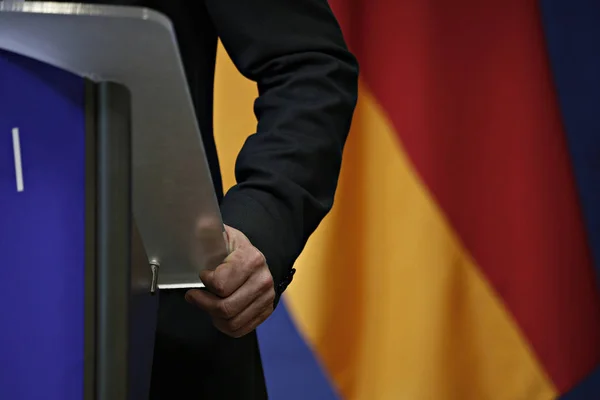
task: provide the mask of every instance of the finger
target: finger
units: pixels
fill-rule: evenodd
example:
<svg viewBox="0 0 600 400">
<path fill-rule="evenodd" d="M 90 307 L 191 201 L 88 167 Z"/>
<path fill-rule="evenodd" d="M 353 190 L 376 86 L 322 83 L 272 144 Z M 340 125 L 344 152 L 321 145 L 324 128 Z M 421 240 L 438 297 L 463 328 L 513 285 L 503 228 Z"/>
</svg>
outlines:
<svg viewBox="0 0 600 400">
<path fill-rule="evenodd" d="M 209 292 L 205 290 L 192 289 L 186 292 L 185 299 L 190 303 L 195 305 L 199 308 L 205 311 L 211 315 L 214 315 L 218 307 L 219 301 L 223 300 L 222 299 Z"/>
<path fill-rule="evenodd" d="M 257 296 L 243 309 L 232 316 L 220 317 L 220 311 L 214 319 L 215 325 L 218 325 L 229 331 L 237 331 L 249 323 L 257 315 L 270 306 L 273 307 L 273 294 L 266 292 Z"/>
<path fill-rule="evenodd" d="M 252 275 L 242 286 L 231 295 L 222 299 L 215 305 L 216 309 L 211 313 L 217 318 L 228 320 L 232 319 L 258 300 L 261 296 L 265 295 L 273 301 L 275 296 L 274 285 L 272 277 L 268 270 L 265 266 L 261 271 Z"/>
<path fill-rule="evenodd" d="M 247 322 L 237 329 L 232 329 L 230 325 L 219 321 L 215 321 L 215 325 L 219 330 L 227 335 L 235 338 L 239 338 L 246 335 L 254 330 L 263 322 L 269 317 L 273 310 L 272 304 L 267 305 L 269 306 L 264 307 L 261 311 L 257 313 Z"/>
<path fill-rule="evenodd" d="M 226 320 L 232 319 L 246 309 L 259 298 L 264 295 L 268 297 L 271 304 L 274 299 L 274 286 L 272 278 L 267 269 L 261 273 L 256 274 L 247 281 L 248 282 L 230 296 L 222 299 L 206 290 L 193 289 L 188 291 L 185 296 L 187 301 L 195 305 L 208 313 L 215 318 Z"/>
<path fill-rule="evenodd" d="M 236 249 L 227 257 L 225 261 L 214 270 L 205 270 L 200 274 L 200 278 L 207 288 L 213 293 L 220 297 L 228 297 L 245 284 L 249 278 L 256 270 L 265 265 L 265 259 L 261 252 L 249 245 L 247 246 L 242 246 Z"/>
</svg>

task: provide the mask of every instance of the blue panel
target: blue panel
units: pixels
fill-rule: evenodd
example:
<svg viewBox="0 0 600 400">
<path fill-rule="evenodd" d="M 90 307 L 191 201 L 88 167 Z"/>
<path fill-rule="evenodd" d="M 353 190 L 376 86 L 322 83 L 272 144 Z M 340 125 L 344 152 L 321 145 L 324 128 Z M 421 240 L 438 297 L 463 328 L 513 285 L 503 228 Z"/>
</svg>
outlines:
<svg viewBox="0 0 600 400">
<path fill-rule="evenodd" d="M 561 396 L 561 400 L 593 400 L 600 399 L 600 368 L 597 368 L 592 374 L 574 389 L 565 395 Z"/>
<path fill-rule="evenodd" d="M 600 0 L 541 0 L 542 15 L 551 65 L 559 98 L 560 106 L 583 210 L 591 249 L 598 278 L 600 276 L 600 43 Z M 572 391 L 561 398 L 570 400 L 600 399 L 600 369 L 598 369 Z"/>
<path fill-rule="evenodd" d="M 334 400 L 339 399 L 307 344 L 298 332 L 282 300 L 275 312 L 258 330 L 259 340 L 269 394 L 269 398 L 273 400 L 305 400 L 309 399 L 328 400 Z"/>
<path fill-rule="evenodd" d="M 576 176 L 592 250 L 597 271 L 600 271 L 600 82 L 600 0 L 541 0 L 542 13 L 551 65 L 559 97 L 560 106 Z"/>
<path fill-rule="evenodd" d="M 84 83 L 82 79 L 31 60 L 0 52 L 0 322 L 0 400 L 80 400 L 83 396 L 84 304 L 84 245 L 85 203 L 84 192 L 85 156 Z M 17 191 L 12 130 L 19 127 L 23 170 L 24 192 Z"/>
</svg>

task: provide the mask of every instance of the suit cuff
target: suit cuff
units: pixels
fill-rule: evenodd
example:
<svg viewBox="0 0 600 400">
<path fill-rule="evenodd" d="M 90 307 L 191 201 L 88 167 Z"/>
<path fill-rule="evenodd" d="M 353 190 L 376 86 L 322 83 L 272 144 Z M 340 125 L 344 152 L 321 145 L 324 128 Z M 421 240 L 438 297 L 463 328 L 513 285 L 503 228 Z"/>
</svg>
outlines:
<svg viewBox="0 0 600 400">
<path fill-rule="evenodd" d="M 277 206 L 274 201 L 269 199 L 269 195 L 261 191 L 250 189 L 239 190 L 239 187 L 233 187 L 225 196 L 221 203 L 221 211 L 224 224 L 239 230 L 247 236 L 253 246 L 263 253 L 274 281 L 275 291 L 275 298 L 274 307 L 276 307 L 282 294 L 291 282 L 296 271 L 292 267 L 293 261 L 286 261 L 285 249 L 289 248 L 284 230 L 292 227 L 285 227 L 285 220 L 277 216 L 275 211 Z"/>
</svg>

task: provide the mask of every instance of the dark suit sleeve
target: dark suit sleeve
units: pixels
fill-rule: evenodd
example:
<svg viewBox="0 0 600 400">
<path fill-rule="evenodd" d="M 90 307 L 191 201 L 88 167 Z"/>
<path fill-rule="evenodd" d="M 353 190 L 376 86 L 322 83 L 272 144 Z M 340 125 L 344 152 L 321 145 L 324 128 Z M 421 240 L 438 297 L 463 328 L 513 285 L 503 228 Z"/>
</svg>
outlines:
<svg viewBox="0 0 600 400">
<path fill-rule="evenodd" d="M 237 159 L 235 170 L 237 184 L 225 195 L 221 208 L 225 223 L 242 231 L 265 256 L 275 282 L 278 297 L 288 285 L 294 272 L 292 267 L 309 237 L 332 206 L 342 159 L 342 152 L 347 136 L 357 98 L 358 70 L 356 60 L 347 49 L 339 27 L 326 0 L 204 0 L 225 48 L 241 73 L 258 84 L 259 96 L 254 104 L 258 123 L 257 132 L 248 138 Z"/>
</svg>

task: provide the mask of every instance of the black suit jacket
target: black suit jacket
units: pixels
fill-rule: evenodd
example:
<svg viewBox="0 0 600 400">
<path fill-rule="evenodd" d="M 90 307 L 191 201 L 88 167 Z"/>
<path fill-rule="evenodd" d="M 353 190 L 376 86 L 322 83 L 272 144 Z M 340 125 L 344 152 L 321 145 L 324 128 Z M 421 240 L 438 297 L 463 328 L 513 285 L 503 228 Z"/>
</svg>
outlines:
<svg viewBox="0 0 600 400">
<path fill-rule="evenodd" d="M 227 193 L 220 203 L 225 223 L 241 230 L 265 255 L 279 291 L 283 291 L 290 279 L 292 266 L 310 235 L 331 208 L 341 163 L 343 147 L 348 133 L 357 95 L 357 63 L 345 46 L 341 32 L 326 0 L 229 0 L 169 1 L 165 11 L 174 19 L 197 109 L 217 191 L 221 192 L 221 181 L 212 130 L 212 90 L 217 35 L 221 40 L 241 74 L 258 83 L 259 95 L 254 106 L 258 120 L 257 133 L 247 140 L 237 160 L 235 172 L 238 184 Z M 185 11 L 186 2 L 192 9 Z"/>
<path fill-rule="evenodd" d="M 332 206 L 345 143 L 357 97 L 358 71 L 356 60 L 347 49 L 339 27 L 326 0 L 116 0 L 97 3 L 141 5 L 163 12 L 173 21 L 201 129 L 204 144 L 225 223 L 242 231 L 265 256 L 273 276 L 279 297 L 293 276 L 293 265 L 309 237 Z M 169 293 L 161 296 L 153 381 L 153 398 L 179 399 L 186 395 L 198 398 L 244 399 L 265 397 L 264 384 L 255 334 L 238 340 L 228 338 L 212 328 L 208 317 L 185 302 L 182 293 Z M 254 107 L 258 120 L 257 132 L 248 138 L 237 160 L 235 169 L 237 184 L 223 196 L 220 172 L 213 134 L 213 85 L 217 44 L 218 37 L 241 73 L 258 84 L 259 94 Z"/>
</svg>

